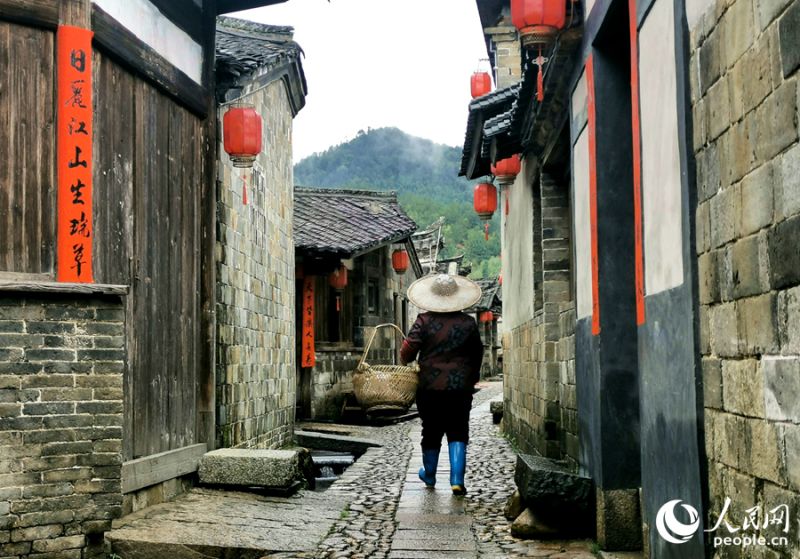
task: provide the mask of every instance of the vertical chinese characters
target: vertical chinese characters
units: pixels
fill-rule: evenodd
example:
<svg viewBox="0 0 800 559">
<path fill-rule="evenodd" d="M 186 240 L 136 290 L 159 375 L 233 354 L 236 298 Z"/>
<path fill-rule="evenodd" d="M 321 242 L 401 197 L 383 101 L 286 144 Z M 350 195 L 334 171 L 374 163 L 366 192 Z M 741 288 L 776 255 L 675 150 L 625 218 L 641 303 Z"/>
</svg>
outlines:
<svg viewBox="0 0 800 559">
<path fill-rule="evenodd" d="M 302 307 L 301 352 L 301 367 L 314 367 L 316 362 L 315 357 L 314 316 L 315 311 L 314 306 L 314 301 L 315 293 L 313 276 L 306 276 L 303 281 Z"/>
<path fill-rule="evenodd" d="M 58 107 L 57 111 L 58 170 L 57 280 L 71 282 L 93 282 L 92 260 L 93 222 L 92 197 L 92 126 L 93 122 L 91 45 L 92 31 L 68 26 L 59 26 L 57 34 Z"/>
</svg>

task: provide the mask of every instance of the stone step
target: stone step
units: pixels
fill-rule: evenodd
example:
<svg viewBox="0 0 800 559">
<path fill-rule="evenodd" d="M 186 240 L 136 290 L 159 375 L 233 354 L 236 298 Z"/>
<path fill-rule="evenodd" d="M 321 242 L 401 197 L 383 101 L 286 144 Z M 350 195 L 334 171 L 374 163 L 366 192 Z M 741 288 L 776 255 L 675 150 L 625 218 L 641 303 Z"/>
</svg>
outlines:
<svg viewBox="0 0 800 559">
<path fill-rule="evenodd" d="M 228 559 L 233 558 L 256 559 L 281 552 L 296 557 L 313 552 L 339 517 L 346 501 L 340 497 L 308 491 L 303 491 L 291 498 L 270 497 L 253 493 L 207 489 L 195 489 L 170 502 L 152 506 L 116 520 L 111 531 L 105 534 L 112 552 L 125 559 Z"/>
<path fill-rule="evenodd" d="M 553 525 L 577 533 L 589 532 L 594 527 L 595 501 L 593 481 L 589 478 L 571 471 L 562 463 L 540 456 L 519 454 L 515 471 L 515 482 L 524 505 Z"/>
<path fill-rule="evenodd" d="M 309 452 L 302 448 L 286 450 L 250 449 L 220 449 L 206 453 L 200 460 L 198 473 L 201 484 L 223 486 L 253 487 L 288 490 L 306 482 L 313 487 L 314 479 L 313 465 Z"/>
</svg>

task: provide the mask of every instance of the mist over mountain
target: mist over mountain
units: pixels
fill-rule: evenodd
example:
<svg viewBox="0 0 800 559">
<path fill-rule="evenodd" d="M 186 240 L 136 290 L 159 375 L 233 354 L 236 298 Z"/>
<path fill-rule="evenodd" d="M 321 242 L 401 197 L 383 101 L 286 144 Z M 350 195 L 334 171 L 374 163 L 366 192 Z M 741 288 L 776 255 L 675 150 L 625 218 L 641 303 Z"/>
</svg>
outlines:
<svg viewBox="0 0 800 559">
<path fill-rule="evenodd" d="M 461 148 L 444 145 L 410 135 L 396 128 L 378 128 L 359 132 L 355 138 L 303 159 L 294 166 L 294 179 L 297 186 L 324 188 L 345 188 L 375 190 L 395 190 L 404 209 L 417 223 L 421 230 L 443 215 L 447 221 L 444 230 L 446 245 L 444 257 L 464 253 L 473 266 L 473 278 L 494 277 L 499 271 L 499 220 L 496 215 L 491 224 L 491 234 L 488 242 L 484 239 L 483 224 L 472 209 L 472 192 L 474 184 L 458 175 L 461 157 Z"/>
<path fill-rule="evenodd" d="M 447 146 L 409 135 L 396 128 L 378 128 L 359 132 L 354 139 L 330 148 L 323 152 L 309 156 L 294 166 L 295 182 L 298 186 L 392 190 L 407 194 L 419 194 L 450 202 L 470 196 L 472 187 L 470 182 L 458 175 L 461 156 L 461 148 Z"/>
</svg>

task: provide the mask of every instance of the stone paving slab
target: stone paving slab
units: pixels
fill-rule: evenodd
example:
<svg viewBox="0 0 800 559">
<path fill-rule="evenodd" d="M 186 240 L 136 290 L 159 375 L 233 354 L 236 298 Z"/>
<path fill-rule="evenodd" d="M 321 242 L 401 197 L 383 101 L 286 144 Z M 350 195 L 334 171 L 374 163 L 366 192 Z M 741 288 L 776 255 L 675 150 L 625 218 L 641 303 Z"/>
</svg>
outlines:
<svg viewBox="0 0 800 559">
<path fill-rule="evenodd" d="M 449 552 L 447 551 L 430 551 L 396 550 L 392 550 L 387 558 L 392 559 L 469 559 L 478 557 L 477 553 L 472 552 L 456 551 Z"/>
<path fill-rule="evenodd" d="M 455 528 L 463 526 L 470 527 L 472 523 L 471 517 L 465 516 L 456 516 L 449 514 L 407 514 L 399 511 L 396 517 L 399 529 L 419 529 L 428 528 L 435 530 L 439 526 L 447 526 Z"/>
<path fill-rule="evenodd" d="M 149 507 L 115 522 L 113 530 L 106 535 L 114 552 L 126 559 L 191 558 L 220 558 L 234 556 L 247 559 L 261 557 L 270 552 L 313 552 L 339 517 L 346 501 L 335 496 L 305 491 L 291 498 L 270 498 L 251 493 L 196 489 L 171 502 Z"/>
</svg>

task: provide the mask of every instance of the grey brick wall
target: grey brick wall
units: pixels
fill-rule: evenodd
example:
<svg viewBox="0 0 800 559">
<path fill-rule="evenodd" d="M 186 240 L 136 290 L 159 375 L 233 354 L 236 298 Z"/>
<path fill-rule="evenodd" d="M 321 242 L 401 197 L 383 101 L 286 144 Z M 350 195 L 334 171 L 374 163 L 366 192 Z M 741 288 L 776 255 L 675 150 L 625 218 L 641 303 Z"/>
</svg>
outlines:
<svg viewBox="0 0 800 559">
<path fill-rule="evenodd" d="M 217 293 L 217 341 L 216 360 L 218 429 L 216 445 L 227 447 L 277 447 L 291 441 L 296 396 L 294 332 L 295 318 L 294 247 L 292 237 L 293 175 L 291 143 L 292 115 L 284 84 L 281 80 L 245 96 L 244 100 L 254 104 L 263 119 L 263 148 L 252 171 L 233 169 L 221 145 L 220 179 L 218 184 Z M 243 205 L 241 177 L 248 175 L 248 205 Z"/>
<path fill-rule="evenodd" d="M 733 499 L 731 517 L 741 519 L 746 509 L 756 505 L 768 508 L 788 503 L 793 524 L 789 554 L 800 554 L 800 407 L 797 403 L 800 392 L 800 255 L 800 146 L 798 142 L 798 65 L 800 61 L 800 0 L 732 0 L 716 2 L 691 31 L 691 85 L 698 193 L 696 213 L 702 360 L 704 382 L 705 420 L 712 519 L 718 517 L 726 497 Z"/>
<path fill-rule="evenodd" d="M 540 197 L 534 199 L 534 284 L 537 311 L 533 319 L 508 333 L 504 338 L 505 411 L 504 416 L 505 428 L 515 439 L 523 452 L 535 452 L 547 457 L 566 460 L 578 468 L 577 405 L 575 370 L 575 308 L 571 299 L 570 276 L 570 215 L 568 191 L 545 174 L 541 176 Z"/>
<path fill-rule="evenodd" d="M 120 298 L 94 298 L 77 295 L 56 295 L 35 298 L 0 292 L 0 557 L 16 557 L 72 559 L 91 556 L 102 551 L 102 534 L 121 512 L 122 408 L 123 373 L 126 361 L 124 345 L 124 312 Z"/>
</svg>

